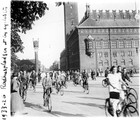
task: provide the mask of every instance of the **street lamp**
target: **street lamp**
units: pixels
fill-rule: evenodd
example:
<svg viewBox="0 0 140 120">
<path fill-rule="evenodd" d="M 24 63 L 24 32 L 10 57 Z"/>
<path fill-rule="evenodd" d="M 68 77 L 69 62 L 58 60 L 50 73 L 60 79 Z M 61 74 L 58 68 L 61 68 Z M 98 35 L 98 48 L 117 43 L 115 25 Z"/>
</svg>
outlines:
<svg viewBox="0 0 140 120">
<path fill-rule="evenodd" d="M 38 75 L 38 54 L 39 42 L 39 38 L 36 40 L 35 41 L 33 37 L 33 45 L 35 53 L 35 67 L 36 75 Z M 38 77 L 37 78 L 38 80 Z"/>
</svg>

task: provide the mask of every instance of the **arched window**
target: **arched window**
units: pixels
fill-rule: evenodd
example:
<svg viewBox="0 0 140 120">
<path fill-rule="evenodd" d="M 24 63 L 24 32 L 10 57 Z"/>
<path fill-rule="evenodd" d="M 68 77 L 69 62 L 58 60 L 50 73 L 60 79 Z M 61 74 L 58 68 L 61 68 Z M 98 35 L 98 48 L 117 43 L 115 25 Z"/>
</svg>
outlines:
<svg viewBox="0 0 140 120">
<path fill-rule="evenodd" d="M 132 51 L 128 51 L 128 56 L 132 56 Z"/>
<path fill-rule="evenodd" d="M 118 61 L 115 59 L 114 58 L 113 65 L 118 65 Z"/>
<path fill-rule="evenodd" d="M 129 66 L 132 66 L 133 64 L 133 60 L 130 58 L 128 62 L 129 62 Z"/>
<path fill-rule="evenodd" d="M 99 62 L 99 66 L 103 66 L 103 61 L 101 59 Z"/>
<path fill-rule="evenodd" d="M 123 51 L 121 51 L 121 56 L 124 57 L 125 56 L 125 52 Z"/>
<path fill-rule="evenodd" d="M 104 57 L 107 58 L 108 56 L 108 52 L 104 52 Z"/>
<path fill-rule="evenodd" d="M 117 57 L 117 52 L 115 50 L 113 53 L 113 57 Z"/>
<path fill-rule="evenodd" d="M 101 51 L 100 53 L 99 51 L 98 56 L 100 58 L 103 56 Z"/>
<path fill-rule="evenodd" d="M 109 66 L 109 61 L 107 60 L 105 60 L 104 64 L 106 65 L 104 66 Z"/>
<path fill-rule="evenodd" d="M 125 65 L 125 60 L 123 58 L 121 61 L 121 65 Z"/>
</svg>

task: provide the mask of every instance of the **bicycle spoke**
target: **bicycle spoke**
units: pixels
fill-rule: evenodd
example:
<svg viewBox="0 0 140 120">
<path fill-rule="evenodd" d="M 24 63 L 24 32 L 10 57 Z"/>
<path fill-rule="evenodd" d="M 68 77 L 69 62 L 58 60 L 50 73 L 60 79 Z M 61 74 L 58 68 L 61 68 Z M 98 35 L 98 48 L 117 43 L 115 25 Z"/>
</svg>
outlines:
<svg viewBox="0 0 140 120">
<path fill-rule="evenodd" d="M 139 114 L 137 110 L 134 106 L 130 105 L 127 105 L 125 109 L 124 110 L 125 116 L 128 117 L 126 116 L 130 116 L 134 117 L 139 116 Z"/>
<path fill-rule="evenodd" d="M 138 106 L 137 100 L 135 96 L 131 93 L 129 93 L 127 97 L 127 101 L 129 105 L 130 104 L 137 108 Z"/>
</svg>

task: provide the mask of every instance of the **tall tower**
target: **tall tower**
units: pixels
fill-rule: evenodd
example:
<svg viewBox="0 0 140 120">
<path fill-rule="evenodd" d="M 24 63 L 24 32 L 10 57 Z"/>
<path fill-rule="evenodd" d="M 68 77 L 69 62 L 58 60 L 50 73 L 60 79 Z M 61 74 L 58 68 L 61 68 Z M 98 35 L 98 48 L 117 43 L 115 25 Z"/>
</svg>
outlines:
<svg viewBox="0 0 140 120">
<path fill-rule="evenodd" d="M 77 24 L 78 26 L 78 7 L 77 3 L 73 2 L 65 2 L 64 5 L 64 16 L 65 30 L 65 40 L 67 40 L 68 36 L 69 36 L 71 31 L 74 29 Z"/>
<path fill-rule="evenodd" d="M 66 57 L 66 69 L 69 69 L 69 53 L 68 44 L 67 46 L 68 42 L 68 39 L 72 31 L 75 29 L 76 25 L 78 25 L 78 7 L 77 3 L 73 2 L 65 2 L 63 3 L 64 7 L 64 22 L 65 36 L 65 43 Z"/>
</svg>

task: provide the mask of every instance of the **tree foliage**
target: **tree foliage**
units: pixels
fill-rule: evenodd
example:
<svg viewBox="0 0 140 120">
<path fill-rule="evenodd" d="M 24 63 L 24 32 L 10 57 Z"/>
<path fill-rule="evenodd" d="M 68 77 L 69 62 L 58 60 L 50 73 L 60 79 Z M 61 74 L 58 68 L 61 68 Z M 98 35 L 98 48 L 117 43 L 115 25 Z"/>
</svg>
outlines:
<svg viewBox="0 0 140 120">
<path fill-rule="evenodd" d="M 11 1 L 11 51 L 14 53 L 16 53 L 20 51 L 21 52 L 23 52 L 23 43 L 20 37 L 19 32 L 24 33 L 26 33 L 27 30 L 31 30 L 32 28 L 33 23 L 34 25 L 34 21 L 39 20 L 37 19 L 41 18 L 45 13 L 46 8 L 48 10 L 47 4 L 40 1 L 13 1 L 15 0 Z"/>
<path fill-rule="evenodd" d="M 58 61 L 54 61 L 52 65 L 50 66 L 50 70 L 58 71 L 59 69 L 59 62 Z"/>
<path fill-rule="evenodd" d="M 20 32 L 26 33 L 26 30 L 28 30 L 32 29 L 32 25 L 33 25 L 35 20 L 37 20 L 42 17 L 45 13 L 46 8 L 48 10 L 47 4 L 40 1 L 11 1 L 11 22 L 13 23 L 13 27 L 19 31 Z"/>
<path fill-rule="evenodd" d="M 40 1 L 18 1 L 12 0 L 11 3 L 11 57 L 12 55 L 11 60 L 12 58 L 11 63 L 11 65 L 14 65 L 14 63 L 13 63 L 16 59 L 15 53 L 19 52 L 23 52 L 24 46 L 23 47 L 23 42 L 20 37 L 19 33 L 24 33 L 25 35 L 27 30 L 31 30 L 32 28 L 33 23 L 34 25 L 34 21 L 39 20 L 37 19 L 41 18 L 45 13 L 46 8 L 48 10 L 47 4 Z"/>
</svg>

